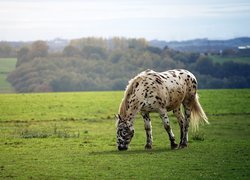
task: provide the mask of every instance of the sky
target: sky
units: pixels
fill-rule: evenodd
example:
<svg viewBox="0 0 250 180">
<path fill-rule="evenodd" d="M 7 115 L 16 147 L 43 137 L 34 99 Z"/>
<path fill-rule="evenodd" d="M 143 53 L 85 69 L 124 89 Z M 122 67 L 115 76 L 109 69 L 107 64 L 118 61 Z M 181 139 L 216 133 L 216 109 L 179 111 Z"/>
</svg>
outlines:
<svg viewBox="0 0 250 180">
<path fill-rule="evenodd" d="M 169 41 L 178 40 L 185 40 L 201 38 L 216 39 L 228 39 L 245 36 L 250 37 L 250 0 L 0 0 L 0 41 L 11 41 L 50 40 L 56 38 L 61 38 L 70 39 L 93 36 L 97 37 L 110 38 L 115 36 L 131 38 L 145 38 L 148 40 L 156 39 Z"/>
</svg>

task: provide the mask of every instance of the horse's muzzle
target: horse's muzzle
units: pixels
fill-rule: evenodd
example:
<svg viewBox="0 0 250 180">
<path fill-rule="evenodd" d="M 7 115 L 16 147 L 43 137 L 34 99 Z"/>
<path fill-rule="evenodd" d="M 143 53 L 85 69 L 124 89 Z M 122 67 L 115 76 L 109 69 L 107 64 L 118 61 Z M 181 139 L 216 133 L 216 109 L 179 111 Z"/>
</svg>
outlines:
<svg viewBox="0 0 250 180">
<path fill-rule="evenodd" d="M 127 146 L 123 146 L 119 145 L 118 148 L 119 151 L 123 151 L 128 149 L 128 147 Z"/>
</svg>

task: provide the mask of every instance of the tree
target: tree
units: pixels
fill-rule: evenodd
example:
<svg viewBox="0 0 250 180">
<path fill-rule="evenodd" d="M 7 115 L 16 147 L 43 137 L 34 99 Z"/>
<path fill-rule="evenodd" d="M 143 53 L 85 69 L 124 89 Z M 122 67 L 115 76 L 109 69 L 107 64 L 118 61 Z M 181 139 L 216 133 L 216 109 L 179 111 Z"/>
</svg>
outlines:
<svg viewBox="0 0 250 180">
<path fill-rule="evenodd" d="M 16 54 L 15 49 L 14 49 L 6 42 L 7 43 L 3 42 L 0 42 L 0 57 L 3 58 L 12 57 L 16 56 Z"/>
<path fill-rule="evenodd" d="M 80 56 L 80 52 L 78 48 L 74 46 L 70 45 L 68 46 L 66 46 L 63 51 L 63 56 L 68 57 Z"/>
<path fill-rule="evenodd" d="M 82 49 L 82 53 L 83 57 L 90 59 L 92 57 L 94 57 L 94 59 L 105 59 L 107 58 L 107 54 L 104 48 L 93 46 L 86 46 Z"/>
<path fill-rule="evenodd" d="M 216 68 L 215 68 L 213 63 L 212 60 L 207 57 L 203 56 L 201 57 L 197 60 L 197 61 L 195 65 L 195 70 L 196 70 L 202 74 L 214 74 L 214 71 L 216 71 Z"/>
<path fill-rule="evenodd" d="M 20 66 L 22 64 L 30 61 L 29 56 L 29 48 L 25 47 L 22 47 L 17 53 L 17 60 L 16 67 Z"/>
<path fill-rule="evenodd" d="M 48 50 L 49 48 L 46 42 L 44 41 L 38 40 L 40 41 L 36 41 L 32 43 L 30 53 L 30 59 L 34 59 L 36 57 L 47 57 L 48 55 Z"/>
</svg>

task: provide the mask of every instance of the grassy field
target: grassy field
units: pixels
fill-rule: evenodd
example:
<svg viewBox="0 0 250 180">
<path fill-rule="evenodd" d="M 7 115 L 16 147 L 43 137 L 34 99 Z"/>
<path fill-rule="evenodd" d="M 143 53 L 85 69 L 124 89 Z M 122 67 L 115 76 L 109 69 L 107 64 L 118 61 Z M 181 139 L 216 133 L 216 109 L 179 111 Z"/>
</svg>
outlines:
<svg viewBox="0 0 250 180">
<path fill-rule="evenodd" d="M 232 61 L 238 63 L 245 63 L 250 64 L 250 57 L 226 57 L 215 55 L 213 56 L 208 56 L 216 63 L 218 63 L 223 64 L 221 63 Z"/>
<path fill-rule="evenodd" d="M 250 173 L 250 89 L 245 90 L 203 90 L 199 91 L 201 103 L 209 118 L 210 125 L 201 126 L 198 133 L 190 132 L 189 138 L 190 142 L 188 148 L 180 150 L 171 150 L 167 135 L 157 114 L 152 114 L 153 135 L 154 139 L 153 149 L 148 151 L 144 150 L 145 134 L 142 119 L 138 115 L 135 124 L 135 134 L 128 151 L 120 152 L 116 150 L 116 135 L 114 115 L 117 111 L 123 92 L 100 92 L 66 93 L 22 94 L 0 94 L 0 166 L 0 179 L 129 179 L 249 179 Z M 170 118 L 176 138 L 179 139 L 179 128 L 175 119 L 170 112 Z"/>
<path fill-rule="evenodd" d="M 12 92 L 13 90 L 11 86 L 6 80 L 7 76 L 10 71 L 14 70 L 16 63 L 17 59 L 15 58 L 0 58 L 0 93 L 7 92 Z"/>
</svg>

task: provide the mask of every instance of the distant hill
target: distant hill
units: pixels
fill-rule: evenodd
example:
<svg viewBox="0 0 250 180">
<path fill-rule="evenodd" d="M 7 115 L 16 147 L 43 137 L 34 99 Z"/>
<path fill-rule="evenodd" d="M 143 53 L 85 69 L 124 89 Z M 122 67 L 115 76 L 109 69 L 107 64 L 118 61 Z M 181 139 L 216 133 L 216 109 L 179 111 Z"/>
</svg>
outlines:
<svg viewBox="0 0 250 180">
<path fill-rule="evenodd" d="M 153 40 L 148 43 L 152 46 L 154 46 L 162 49 L 166 47 L 167 47 L 175 50 L 189 52 L 195 52 L 204 53 L 206 52 L 217 53 L 222 50 L 229 49 L 236 49 L 240 46 L 243 46 L 250 45 L 250 37 L 239 37 L 241 38 L 237 38 L 226 40 L 214 40 L 202 39 L 198 39 L 183 41 L 167 41 Z"/>
<path fill-rule="evenodd" d="M 148 41 L 149 45 L 163 49 L 166 47 L 179 51 L 186 52 L 190 52 L 207 53 L 205 52 L 213 53 L 217 53 L 226 49 L 236 49 L 240 46 L 245 46 L 250 45 L 250 37 L 238 37 L 240 38 L 236 38 L 227 40 L 210 40 L 205 38 L 203 39 L 198 39 L 182 41 L 172 41 L 156 40 Z M 70 42 L 70 40 L 66 39 L 58 38 L 54 38 L 56 39 L 46 41 L 49 47 L 49 51 L 52 52 L 59 52 L 63 50 Z M 6 43 L 13 48 L 18 49 L 24 46 L 28 46 L 34 42 L 32 41 L 25 41 L 27 42 L 19 41 L 0 41 L 0 44 Z"/>
</svg>

